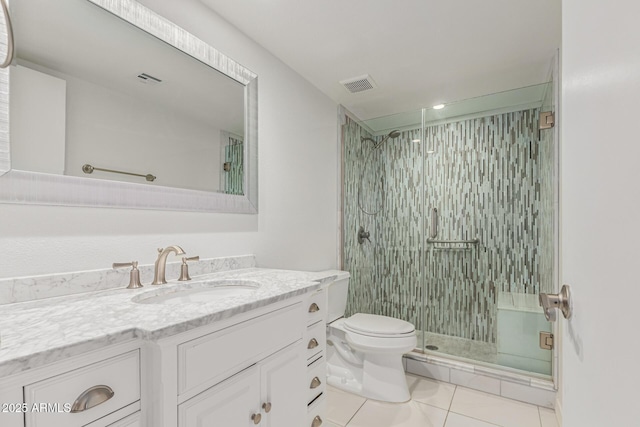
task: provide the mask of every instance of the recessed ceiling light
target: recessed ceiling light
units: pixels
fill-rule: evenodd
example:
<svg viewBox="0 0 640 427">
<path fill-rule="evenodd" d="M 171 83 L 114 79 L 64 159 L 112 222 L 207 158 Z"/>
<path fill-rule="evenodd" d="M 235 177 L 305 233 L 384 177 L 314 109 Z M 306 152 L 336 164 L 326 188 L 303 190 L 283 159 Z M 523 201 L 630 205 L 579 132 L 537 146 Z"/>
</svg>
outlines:
<svg viewBox="0 0 640 427">
<path fill-rule="evenodd" d="M 415 143 L 420 142 L 420 139 L 414 139 L 411 141 Z"/>
<path fill-rule="evenodd" d="M 439 105 L 434 105 L 432 108 L 436 110 L 439 110 L 444 108 L 445 106 L 445 104 L 437 104 Z"/>
</svg>

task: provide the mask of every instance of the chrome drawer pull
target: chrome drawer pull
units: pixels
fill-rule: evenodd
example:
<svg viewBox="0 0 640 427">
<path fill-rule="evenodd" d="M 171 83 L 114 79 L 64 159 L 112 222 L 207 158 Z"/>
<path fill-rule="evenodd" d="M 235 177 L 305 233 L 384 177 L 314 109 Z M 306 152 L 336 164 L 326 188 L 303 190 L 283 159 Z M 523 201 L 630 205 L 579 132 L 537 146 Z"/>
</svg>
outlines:
<svg viewBox="0 0 640 427">
<path fill-rule="evenodd" d="M 267 402 L 263 404 L 262 407 L 264 409 L 265 413 L 269 413 L 272 407 L 272 404 L 269 402 Z"/>
<path fill-rule="evenodd" d="M 322 419 L 319 417 L 321 416 L 316 416 L 313 420 L 311 426 L 312 427 L 318 427 L 322 425 Z"/>
<path fill-rule="evenodd" d="M 85 391 L 77 398 L 73 404 L 70 413 L 79 413 L 99 405 L 107 401 L 113 397 L 115 393 L 109 386 L 103 385 L 99 385 L 90 388 Z"/>
<path fill-rule="evenodd" d="M 313 338 L 309 341 L 307 349 L 312 349 L 318 347 L 319 343 L 318 342 L 315 338 Z"/>
<path fill-rule="evenodd" d="M 312 379 L 310 386 L 311 389 L 314 389 L 318 387 L 322 384 L 319 378 L 317 376 Z"/>
<path fill-rule="evenodd" d="M 315 303 L 312 303 L 309 308 L 309 313 L 314 313 L 319 311 L 320 310 L 319 306 Z"/>
<path fill-rule="evenodd" d="M 259 414 L 253 414 L 251 417 L 251 418 L 256 425 L 260 423 L 261 419 L 261 414 L 257 413 Z"/>
</svg>

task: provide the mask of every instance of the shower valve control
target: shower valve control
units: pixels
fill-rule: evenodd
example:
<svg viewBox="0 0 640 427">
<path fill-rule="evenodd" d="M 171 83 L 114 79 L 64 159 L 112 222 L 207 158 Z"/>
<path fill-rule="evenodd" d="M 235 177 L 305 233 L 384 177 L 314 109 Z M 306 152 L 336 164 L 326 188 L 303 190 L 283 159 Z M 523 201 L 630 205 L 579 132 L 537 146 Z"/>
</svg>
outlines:
<svg viewBox="0 0 640 427">
<path fill-rule="evenodd" d="M 364 227 L 360 226 L 358 232 L 358 242 L 359 244 L 363 244 L 365 239 L 371 243 L 370 236 L 370 232 L 366 231 L 365 231 Z"/>
<path fill-rule="evenodd" d="M 553 294 L 539 293 L 539 304 L 543 309 L 545 317 L 548 321 L 552 322 L 556 321 L 556 308 L 560 310 L 565 318 L 568 319 L 571 317 L 572 313 L 571 297 L 570 288 L 568 285 L 563 285 L 559 294 Z"/>
</svg>

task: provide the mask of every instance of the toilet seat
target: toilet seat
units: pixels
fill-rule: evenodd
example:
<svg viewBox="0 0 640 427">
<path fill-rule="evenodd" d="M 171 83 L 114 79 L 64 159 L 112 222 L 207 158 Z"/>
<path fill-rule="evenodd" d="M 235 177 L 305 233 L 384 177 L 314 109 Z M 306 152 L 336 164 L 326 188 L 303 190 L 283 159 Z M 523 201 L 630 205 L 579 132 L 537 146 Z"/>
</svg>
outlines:
<svg viewBox="0 0 640 427">
<path fill-rule="evenodd" d="M 399 356 L 416 348 L 417 344 L 417 339 L 414 326 L 408 322 L 384 316 L 357 313 L 351 317 L 340 319 L 330 324 L 330 330 L 339 330 L 343 331 L 346 342 L 357 350 L 372 353 L 381 353 L 392 354 L 397 353 Z"/>
<path fill-rule="evenodd" d="M 413 324 L 399 319 L 377 315 L 360 313 L 356 313 L 351 317 L 344 319 L 343 325 L 346 330 L 356 334 L 379 338 L 400 338 L 415 335 L 415 328 Z"/>
</svg>

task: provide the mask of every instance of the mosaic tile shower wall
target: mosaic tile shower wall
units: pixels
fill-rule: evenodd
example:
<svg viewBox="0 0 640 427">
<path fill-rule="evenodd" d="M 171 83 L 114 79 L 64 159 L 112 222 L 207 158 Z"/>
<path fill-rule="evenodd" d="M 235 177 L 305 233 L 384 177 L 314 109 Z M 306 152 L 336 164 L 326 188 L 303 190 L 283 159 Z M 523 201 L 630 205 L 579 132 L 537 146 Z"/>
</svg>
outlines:
<svg viewBox="0 0 640 427">
<path fill-rule="evenodd" d="M 416 329 L 489 342 L 496 341 L 496 301 L 498 291 L 537 293 L 551 277 L 551 272 L 541 272 L 541 249 L 548 241 L 541 233 L 541 190 L 548 180 L 540 177 L 550 169 L 541 165 L 541 148 L 538 139 L 538 109 L 516 112 L 427 127 L 422 141 L 420 129 L 402 132 L 400 138 L 389 140 L 376 151 L 371 141 L 361 141 L 361 137 L 371 137 L 355 122 L 349 119 L 343 127 L 344 155 L 344 266 L 352 275 L 347 313 L 362 312 L 393 316 L 415 323 Z M 438 239 L 480 239 L 480 245 L 433 245 L 426 242 L 432 207 L 438 209 Z M 357 232 L 360 225 L 371 234 L 371 242 L 357 243 Z M 366 211 L 377 215 L 366 215 L 358 205 Z"/>
<path fill-rule="evenodd" d="M 228 139 L 228 144 L 224 148 L 225 156 L 224 163 L 229 165 L 228 171 L 225 166 L 225 177 L 224 192 L 228 194 L 236 194 L 243 195 L 243 181 L 244 177 L 243 168 L 244 146 L 242 140 L 229 136 Z"/>
</svg>

